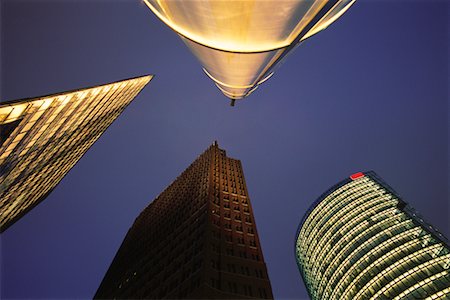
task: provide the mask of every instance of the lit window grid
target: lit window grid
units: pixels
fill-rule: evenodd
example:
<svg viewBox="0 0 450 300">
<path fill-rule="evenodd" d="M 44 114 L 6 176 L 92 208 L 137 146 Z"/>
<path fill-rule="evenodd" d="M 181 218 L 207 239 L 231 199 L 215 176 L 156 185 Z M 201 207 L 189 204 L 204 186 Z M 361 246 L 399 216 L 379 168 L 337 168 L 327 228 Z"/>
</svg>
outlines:
<svg viewBox="0 0 450 300">
<path fill-rule="evenodd" d="M 399 246 L 389 252 L 378 259 L 360 272 L 354 272 L 359 275 L 349 284 L 347 288 L 340 286 L 333 289 L 330 299 L 353 299 L 353 297 L 357 299 L 361 298 L 360 294 L 355 295 L 353 294 L 365 288 L 370 289 L 375 284 L 380 284 L 383 279 L 389 275 L 388 271 L 393 269 L 393 265 L 391 264 L 383 270 L 383 276 L 380 276 L 381 273 L 377 270 L 375 278 L 367 274 L 381 265 L 394 261 L 399 262 L 398 266 L 403 268 L 408 267 L 408 261 L 425 253 L 431 252 L 440 245 L 436 245 L 421 249 L 420 244 L 414 241 Z M 363 283 L 365 287 L 361 287 L 355 290 L 355 285 Z M 405 253 L 408 253 L 413 250 L 412 254 L 405 256 Z M 345 292 L 341 294 L 343 288 L 345 288 Z M 369 281 L 365 282 L 367 278 L 371 278 Z"/>
<path fill-rule="evenodd" d="M 334 258 L 327 268 L 323 273 L 324 276 L 331 275 L 331 279 L 325 277 L 323 281 L 319 274 L 316 281 L 320 283 L 317 289 L 320 294 L 325 289 L 326 291 L 329 287 L 334 285 L 335 280 L 341 278 L 342 273 L 346 268 L 351 267 L 353 258 L 369 247 L 374 244 L 374 240 L 378 242 L 379 237 L 385 235 L 390 231 L 394 231 L 397 227 L 401 228 L 405 226 L 411 225 L 412 221 L 411 220 L 407 220 L 390 228 L 388 228 L 380 232 L 378 227 L 394 224 L 397 219 L 397 217 L 387 219 L 383 221 L 386 223 L 380 222 L 362 232 L 351 241 L 347 242 L 344 242 L 346 246 L 337 253 L 333 251 L 329 252 L 334 255 Z M 364 242 L 355 249 L 353 247 L 362 241 Z M 333 256 L 326 259 L 320 261 L 329 261 Z M 373 235 L 374 232 L 379 232 L 375 235 Z M 369 239 L 366 237 L 372 237 Z"/>
<path fill-rule="evenodd" d="M 365 185 L 367 179 L 363 180 L 351 182 L 348 186 L 344 186 L 335 192 L 328 196 L 324 200 L 319 203 L 318 207 L 314 209 L 305 221 L 301 229 L 300 235 L 308 237 L 304 240 L 301 242 L 308 245 L 312 237 L 311 231 L 317 229 L 316 224 L 318 222 L 323 222 L 324 215 L 334 206 L 337 201 L 345 201 L 346 197 L 352 194 L 357 191 L 364 189 L 370 188 Z M 335 201 L 329 201 L 334 199 Z M 310 226 L 310 223 L 314 225 Z"/>
<path fill-rule="evenodd" d="M 52 174 L 54 175 L 49 179 L 48 178 L 47 182 L 59 181 L 63 176 L 75 163 L 78 159 L 79 158 L 75 158 L 75 160 L 71 161 L 69 161 L 66 165 L 59 163 L 61 164 L 55 164 L 55 167 L 52 167 L 52 169 L 56 169 L 58 171 L 57 172 Z M 35 191 L 40 194 L 44 194 L 51 188 L 51 184 L 48 188 L 40 189 L 42 191 Z M 26 208 L 29 205 L 25 205 L 20 209 Z M 39 187 L 35 186 L 35 187 L 36 188 L 31 191 L 32 192 Z M 25 187 L 27 182 L 25 182 L 25 185 L 21 185 Z M 19 193 L 23 192 L 19 189 Z M 91 144 L 95 141 L 91 141 L 91 143 L 89 144 Z M 61 161 L 62 163 L 66 162 L 65 161 Z M 61 162 L 60 161 L 59 159 L 58 162 Z M 44 172 L 46 171 L 45 169 Z"/>
<path fill-rule="evenodd" d="M 23 179 L 20 183 L 9 187 L 1 202 L 2 218 L 2 226 L 14 217 L 14 212 L 22 211 L 32 205 L 34 201 L 24 200 L 23 192 L 35 200 L 44 195 L 54 187 L 55 183 L 59 182 L 66 173 L 95 141 L 112 121 L 118 116 L 123 109 L 148 82 L 151 78 L 145 77 L 94 88 L 86 91 L 78 91 L 71 95 L 62 95 L 39 102 L 49 108 L 45 111 L 39 109 L 33 116 L 31 108 L 27 110 L 31 114 L 23 116 L 24 125 L 19 124 L 8 140 L 11 140 L 21 128 L 27 127 L 28 131 L 19 133 L 20 137 L 26 142 L 25 134 L 34 128 L 27 125 L 26 120 L 31 118 L 33 125 L 39 120 L 48 120 L 46 124 L 51 124 L 54 119 L 58 120 L 56 130 L 47 131 L 47 137 L 39 139 L 45 145 L 30 145 L 20 152 L 26 159 L 14 158 L 17 167 L 12 169 L 7 178 L 1 181 L 2 191 L 16 179 L 25 168 L 33 169 L 40 164 L 44 164 L 44 168 L 40 172 L 48 172 L 47 177 L 44 181 L 42 176 L 31 175 Z M 105 120 L 98 118 L 101 129 L 83 149 L 83 152 L 77 151 L 75 157 L 69 153 L 71 144 L 83 136 L 98 125 L 86 127 L 73 139 L 69 140 L 71 134 L 69 134 L 72 125 L 73 131 L 79 130 L 78 124 L 88 121 L 87 113 L 92 119 L 97 115 L 107 114 L 108 110 L 114 112 Z M 66 153 L 66 159 L 56 159 L 53 167 L 45 166 L 44 162 L 54 156 L 56 152 L 61 153 Z M 69 118 L 73 115 L 81 102 L 85 110 L 74 118 Z M 106 104 L 100 103 L 97 99 L 103 88 L 109 94 L 101 99 Z M 52 144 L 49 140 L 56 131 L 57 133 L 53 136 L 60 144 Z M 5 210 L 5 206 L 16 196 L 16 202 Z M 94 110 L 89 105 L 97 100 L 97 105 Z M 25 150 L 36 148 L 29 156 Z M 31 161 L 30 156 L 34 159 L 32 168 L 28 165 Z M 48 107 L 57 101 L 58 106 Z M 51 115 L 41 118 L 44 113 Z M 64 114 L 62 109 L 67 106 Z M 80 96 L 94 96 L 85 98 Z M 68 117 L 68 121 L 62 122 Z M 44 131 L 38 131 L 41 135 Z M 14 150 L 19 151 L 23 147 Z M 14 147 L 19 144 L 15 142 Z M 6 148 L 1 146 L 0 150 Z M 36 143 L 36 139 L 31 140 Z M 34 188 L 29 189 L 30 185 Z M 19 201 L 23 204 L 18 205 Z M 42 150 L 38 150 L 40 146 Z"/>
<path fill-rule="evenodd" d="M 356 201 L 350 205 L 346 206 L 340 211 L 333 211 L 334 215 L 329 213 L 326 217 L 325 215 L 322 223 L 323 227 L 318 223 L 314 230 L 312 230 L 309 236 L 311 241 L 309 248 L 315 248 L 316 246 L 314 241 L 317 241 L 316 236 L 321 236 L 330 232 L 333 228 L 326 225 L 330 224 L 333 226 L 337 226 L 342 225 L 343 222 L 335 222 L 335 220 L 339 220 L 348 213 L 351 213 L 352 209 L 356 213 L 360 213 L 361 210 L 369 206 L 374 202 L 378 202 L 381 200 L 373 197 L 378 196 L 374 193 L 370 189 L 366 189 L 361 191 L 362 194 L 366 194 L 357 201 Z M 360 203 L 364 203 L 363 206 L 356 209 L 353 207 L 357 207 Z M 368 202 L 365 200 L 372 199 Z"/>
<path fill-rule="evenodd" d="M 20 101 L 16 103 L 8 103 L 0 105 L 0 116 L 2 116 L 0 120 L 0 124 L 5 124 L 14 121 L 18 119 L 23 119 L 25 115 L 30 114 L 34 114 L 35 110 L 40 111 L 45 111 L 51 106 L 57 106 L 61 105 L 63 106 L 69 101 L 68 96 L 78 96 L 82 95 L 86 96 L 86 90 L 76 90 L 78 91 L 68 92 L 65 94 L 55 95 L 42 97 L 34 99 L 28 99 Z M 97 89 L 111 89 L 115 84 L 116 86 L 121 83 L 119 82 L 107 85 L 91 88 L 87 92 L 97 93 Z M 90 101 L 91 99 L 87 98 L 85 99 L 81 98 L 85 101 Z M 139 78 L 135 79 L 130 79 L 137 81 L 141 80 Z M 17 111 L 16 113 L 12 113 L 12 111 Z"/>
<path fill-rule="evenodd" d="M 324 223 L 326 219 L 327 223 L 328 221 L 327 216 L 330 216 L 331 212 L 336 212 L 336 209 L 333 210 L 330 206 L 331 205 L 336 204 L 337 200 L 340 203 L 338 207 L 342 207 L 349 202 L 349 198 L 353 200 L 355 196 L 360 196 L 370 191 L 374 190 L 374 186 L 372 183 L 368 184 L 367 183 L 368 187 L 364 184 L 369 180 L 365 179 L 364 181 L 360 180 L 358 185 L 354 184 L 349 184 L 350 189 L 346 190 L 345 186 L 338 190 L 341 193 L 333 193 L 329 196 L 325 198 L 307 219 L 302 227 L 299 237 L 307 236 L 307 238 L 301 241 L 300 240 L 300 245 L 305 244 L 312 248 L 314 246 L 315 237 L 318 233 L 322 233 L 326 227 Z M 312 217 L 313 220 L 320 217 L 317 222 L 313 222 L 312 226 L 308 226 Z M 361 202 L 366 199 L 357 199 L 355 203 L 351 206 L 355 206 Z M 316 212 L 316 209 L 319 212 L 326 212 L 323 214 L 312 214 Z M 320 205 L 321 204 L 331 202 L 330 205 Z M 307 248 L 303 250 L 307 250 Z"/>
<path fill-rule="evenodd" d="M 364 228 L 362 222 L 367 217 L 363 215 L 360 215 L 349 222 L 343 221 L 345 224 L 340 230 L 335 232 L 333 236 L 329 239 L 334 240 L 338 235 L 345 234 L 344 242 L 348 242 L 360 233 Z M 399 218 L 402 216 L 396 215 L 395 209 L 384 210 L 386 204 L 379 204 L 374 207 L 369 208 L 373 214 L 372 218 L 375 217 L 378 219 L 385 217 L 389 217 L 391 215 L 395 215 L 393 216 Z M 319 246 L 319 249 L 323 249 L 319 255 L 320 256 L 316 259 L 328 261 L 329 257 L 331 253 L 335 253 L 337 249 L 343 247 L 342 243 L 337 243 L 333 245 L 329 243 L 322 243 L 324 244 Z"/>
<path fill-rule="evenodd" d="M 311 213 L 305 221 L 302 226 L 299 231 L 300 233 L 298 237 L 298 243 L 297 241 L 296 251 L 299 265 L 304 266 L 301 270 L 307 286 L 310 291 L 310 293 L 315 299 L 316 295 L 319 299 L 320 297 L 321 296 L 317 294 L 317 292 L 311 284 L 318 278 L 316 277 L 311 277 L 307 276 L 308 272 L 307 270 L 317 270 L 313 272 L 317 272 L 320 270 L 317 268 L 311 269 L 311 265 L 308 269 L 307 265 L 307 261 L 305 259 L 307 256 L 309 261 L 313 263 L 317 262 L 312 259 L 310 255 L 305 256 L 305 252 L 302 253 L 302 244 L 306 244 L 305 239 L 301 240 L 301 234 L 302 230 L 304 232 L 307 227 L 307 226 L 303 225 L 306 224 L 311 221 L 311 216 L 315 214 L 314 213 L 318 211 L 320 213 L 324 211 L 326 212 L 330 211 L 330 210 L 329 206 L 328 209 L 324 209 L 324 207 L 328 206 L 325 200 L 322 200 Z M 347 189 L 345 185 L 343 185 L 334 191 L 329 195 L 323 199 L 327 199 L 333 198 L 335 195 L 340 194 Z M 437 242 L 429 236 L 431 235 L 427 235 L 426 238 L 428 239 L 433 243 Z M 360 179 L 356 179 L 358 180 L 350 181 L 349 185 L 355 186 L 354 182 L 357 181 L 361 181 Z M 324 247 L 316 247 L 326 252 L 329 248 L 324 249 Z M 416 231 L 421 229 L 415 228 L 414 228 L 410 230 L 412 230 Z M 332 240 L 328 235 L 326 240 Z M 436 247 L 444 247 L 442 246 L 444 245 L 440 244 Z M 363 177 L 367 182 L 367 176 Z M 344 299 L 354 299 L 350 297 L 351 298 L 341 298 Z M 398 213 L 398 210 L 394 209 L 395 210 L 390 209 L 393 211 L 397 211 Z M 321 207 L 320 211 L 316 208 Z M 343 278 L 342 277 L 341 281 L 345 279 Z M 320 258 L 318 261 L 321 262 Z M 330 197 L 331 194 L 333 197 Z M 374 183 L 377 184 L 378 186 L 378 183 Z M 388 241 L 384 242 L 385 243 Z M 321 245 L 323 244 L 322 242 Z M 324 256 L 319 256 L 322 257 Z"/>
<path fill-rule="evenodd" d="M 346 191 L 351 189 L 355 187 L 355 186 L 359 186 L 359 188 L 363 188 L 364 187 L 364 183 L 367 182 L 367 178 L 365 181 L 352 181 L 349 183 L 345 185 L 340 187 L 328 195 L 326 197 L 323 201 L 320 202 L 310 214 L 302 227 L 302 230 L 306 230 L 309 226 L 308 222 L 317 222 L 316 219 L 320 218 L 320 217 L 319 213 L 325 210 L 326 210 L 327 206 L 331 206 L 330 201 L 330 199 L 332 199 L 336 197 L 340 194 L 345 193 Z M 309 235 L 308 231 L 304 232 L 305 235 Z"/>
<path fill-rule="evenodd" d="M 434 259 L 426 261 L 415 267 L 411 269 L 396 276 L 394 280 L 385 285 L 374 295 L 369 299 L 373 300 L 378 298 L 377 297 L 383 294 L 391 289 L 396 285 L 402 283 L 402 281 L 417 282 L 419 278 L 416 278 L 413 276 L 426 271 L 434 270 L 442 264 L 446 263 L 450 258 L 450 254 L 448 254 L 443 256 L 434 258 Z M 438 244 L 423 249 L 426 254 L 429 254 L 433 252 L 433 250 L 438 249 L 440 245 Z M 411 257 L 408 257 L 408 260 L 398 261 L 406 264 L 410 264 Z M 416 252 L 413 257 L 418 258 L 419 256 Z M 390 271 L 392 272 L 397 271 L 394 267 Z M 399 269 L 401 264 L 396 267 Z M 428 256 L 424 255 L 423 257 L 425 258 Z M 388 274 L 382 274 L 385 276 Z"/>
<path fill-rule="evenodd" d="M 58 181 L 59 181 L 66 172 L 66 170 L 70 169 L 75 162 L 80 158 L 75 156 L 74 160 L 70 161 L 69 162 L 58 159 L 52 167 L 52 169 L 54 169 L 59 170 L 59 171 L 53 174 L 52 178 L 48 180 L 49 182 Z M 86 150 L 92 145 L 95 140 L 91 140 L 87 146 L 88 147 L 82 147 Z M 22 185 L 22 189 L 18 191 L 19 194 L 25 191 L 22 190 L 28 185 L 24 184 L 26 185 Z M 44 190 L 40 193 L 44 195 L 46 191 L 52 187 L 50 185 L 47 189 L 42 189 Z M 61 169 L 64 165 L 64 163 L 68 163 L 65 168 Z M 43 170 L 44 173 L 48 173 L 46 169 Z M 83 132 L 80 136 L 79 134 L 78 137 L 82 136 Z M 53 152 L 49 154 L 53 155 Z M 46 166 L 47 169 L 50 166 Z"/>
<path fill-rule="evenodd" d="M 39 103 L 44 102 L 42 105 L 47 107 L 52 103 L 52 107 L 44 111 L 40 109 L 35 113 L 30 110 L 27 111 L 28 115 L 32 119 L 27 122 L 26 120 L 27 116 L 25 115 L 23 119 L 25 120 L 21 123 L 25 123 L 28 126 L 35 123 L 41 116 L 45 112 L 47 116 L 46 119 L 46 124 L 50 124 L 53 120 L 53 119 L 57 117 L 59 113 L 64 107 L 66 103 L 62 104 L 61 99 L 68 99 L 68 97 L 74 97 L 79 99 L 72 102 L 79 102 L 83 99 L 83 105 L 87 106 L 91 102 L 95 100 L 92 98 L 86 98 L 78 97 L 79 92 L 75 92 L 74 94 L 66 96 L 61 95 L 50 98 L 44 101 L 35 101 L 32 103 L 39 102 Z M 54 132 L 58 129 L 56 126 L 52 126 Z M 15 136 L 14 132 L 10 136 L 9 140 Z M 2 149 L 6 149 L 5 147 L 0 148 L 0 154 Z M 16 129 L 16 130 L 20 130 L 20 125 Z M 4 144 L 4 145 L 8 143 L 8 139 Z M 103 87 L 93 88 L 98 89 Z"/>
<path fill-rule="evenodd" d="M 448 270 L 439 273 L 425 279 L 417 283 L 406 290 L 394 298 L 392 299 L 394 300 L 398 300 L 405 299 L 408 295 L 412 293 L 418 289 L 428 285 L 433 284 L 434 281 L 439 280 L 443 277 L 448 276 L 450 274 Z"/>
<path fill-rule="evenodd" d="M 343 299 L 353 299 L 350 297 L 351 298 L 346 297 Z"/>
<path fill-rule="evenodd" d="M 367 202 L 367 200 L 372 199 L 367 203 L 362 206 L 367 206 L 375 202 L 379 202 L 383 200 L 379 197 L 377 192 L 371 188 L 361 189 L 353 194 L 352 193 L 353 197 L 349 197 L 345 198 L 345 194 L 341 195 L 336 199 L 341 200 L 341 202 L 338 208 L 341 208 L 341 211 L 337 210 L 334 210 L 323 217 L 322 221 L 317 224 L 314 224 L 314 228 L 309 235 L 309 239 L 308 244 L 312 240 L 314 244 L 314 241 L 316 236 L 320 236 L 326 232 L 329 225 L 327 224 L 333 224 L 333 220 L 339 220 L 340 217 L 345 215 L 345 213 L 350 212 L 352 209 L 362 211 L 361 206 L 358 208 L 354 208 L 363 203 Z M 354 201 L 354 203 L 350 202 L 347 202 L 347 199 L 354 199 L 356 196 L 358 200 Z M 310 243 L 310 247 L 315 247 L 315 245 Z M 346 203 L 349 203 L 349 205 L 345 206 Z M 328 219 L 332 218 L 332 220 Z M 335 215 L 331 214 L 334 213 Z"/>
<path fill-rule="evenodd" d="M 356 220 L 360 220 L 363 218 L 359 217 L 362 215 L 366 217 L 371 214 L 375 214 L 384 209 L 388 209 L 392 205 L 389 203 L 378 203 L 377 205 L 367 210 L 365 206 L 364 209 L 359 209 L 356 211 L 360 216 L 355 218 Z M 347 239 L 355 234 L 358 234 L 360 230 L 364 228 L 364 223 L 361 223 L 358 225 L 348 221 L 349 220 L 343 220 L 346 222 L 341 222 L 352 226 L 344 226 L 342 229 L 342 235 L 346 234 L 345 239 Z M 314 261 L 315 259 L 314 252 L 321 253 L 319 252 L 323 249 L 320 247 L 313 248 L 318 250 L 313 252 L 306 261 Z M 309 250 L 311 247 L 304 249 L 300 247 L 298 249 L 300 253 L 309 253 Z M 327 248 L 332 245 L 322 245 Z M 349 229 L 351 230 L 347 233 L 344 231 Z M 366 214 L 361 214 L 363 212 Z"/>
<path fill-rule="evenodd" d="M 54 131 L 51 132 L 52 135 L 55 131 L 56 133 L 56 129 L 59 129 L 58 132 L 59 130 L 60 135 L 65 134 L 67 134 L 67 132 L 63 130 L 61 130 L 57 127 L 56 127 Z M 61 141 L 62 142 L 54 146 L 57 146 L 55 147 L 50 148 L 55 151 L 56 151 L 56 147 L 61 145 L 64 146 L 64 143 L 65 142 Z M 26 165 L 27 164 L 23 164 L 19 169 L 24 169 Z M 48 156 L 54 154 L 51 152 L 46 154 L 48 154 Z M 46 140 L 48 140 L 52 137 L 46 137 Z M 66 122 L 65 124 L 70 125 L 70 122 Z M 47 149 L 47 145 L 48 146 L 47 144 L 43 149 Z M 60 122 L 57 123 L 60 125 Z M 56 139 L 58 137 L 57 135 Z M 20 150 L 21 149 L 17 150 L 20 151 Z M 45 157 L 44 160 L 46 159 Z M 88 102 L 87 100 L 86 102 Z M 75 126 L 74 128 L 76 128 Z M 59 113 L 59 110 L 58 111 Z"/>
<path fill-rule="evenodd" d="M 448 299 L 450 296 L 450 287 L 446 288 L 445 289 L 434 294 L 429 297 L 428 297 L 424 300 L 429 300 L 444 299 Z"/>
<path fill-rule="evenodd" d="M 308 259 L 308 261 L 314 261 L 318 259 L 320 261 L 327 261 L 331 258 L 329 256 L 333 254 L 334 257 L 336 251 L 341 249 L 343 247 L 342 243 L 345 246 L 353 239 L 359 234 L 360 234 L 364 227 L 361 223 L 359 226 L 350 227 L 348 227 L 352 229 L 346 234 L 345 235 L 346 237 L 334 245 L 333 246 L 331 242 L 323 246 L 326 247 L 326 248 L 323 253 L 327 255 L 324 260 L 323 257 L 321 257 L 314 259 Z M 297 253 L 303 253 L 301 249 L 297 248 Z M 314 270 L 311 270 L 313 273 L 312 277 L 316 276 Z M 378 207 L 382 207 L 386 205 L 380 204 L 379 203 Z M 305 260 L 303 260 L 303 264 L 307 264 Z M 372 210 L 376 210 L 373 207 Z M 307 269 L 305 272 L 308 273 Z M 316 249 L 320 249 L 322 248 L 318 248 Z M 333 248 L 330 250 L 328 249 Z M 335 248 L 340 248 L 338 249 Z M 317 282 L 319 281 L 318 279 Z"/>
<path fill-rule="evenodd" d="M 67 124 L 67 123 L 66 122 L 66 124 Z"/>
<path fill-rule="evenodd" d="M 365 203 L 356 208 L 351 207 L 351 211 L 343 210 L 343 214 L 336 214 L 337 218 L 333 218 L 329 220 L 331 227 L 323 226 L 320 229 L 319 235 L 324 237 L 320 239 L 320 243 L 316 246 L 314 242 L 309 248 L 314 248 L 319 250 L 314 252 L 309 260 L 312 261 L 316 259 L 321 259 L 327 252 L 325 248 L 327 244 L 327 240 L 329 239 L 333 240 L 336 235 L 346 236 L 345 241 L 354 232 L 358 232 L 358 229 L 362 229 L 365 224 L 360 221 L 370 215 L 374 216 L 378 213 L 384 213 L 386 214 L 391 212 L 391 210 L 386 210 L 387 206 L 391 207 L 398 202 L 396 200 L 390 201 L 386 201 L 388 197 L 376 197 L 376 195 L 369 194 L 359 199 L 363 200 L 358 202 Z M 334 247 L 339 246 L 338 242 Z M 346 231 L 350 228 L 350 232 Z M 331 233 L 334 236 L 330 237 Z"/>
<path fill-rule="evenodd" d="M 388 228 L 380 232 L 377 227 L 373 229 L 370 227 L 351 242 L 347 243 L 345 247 L 340 252 L 336 254 L 324 273 L 324 280 L 316 280 L 319 284 L 317 288 L 319 294 L 321 294 L 323 290 L 328 290 L 331 286 L 335 287 L 334 282 L 338 277 L 342 271 L 351 266 L 353 259 L 363 251 L 367 249 L 371 246 L 375 246 L 379 240 L 379 237 L 386 235 L 390 230 L 402 229 L 412 223 L 411 219 L 396 225 L 391 228 Z M 358 241 L 364 241 L 359 246 L 358 245 Z M 372 234 L 376 232 L 376 235 Z"/>
<path fill-rule="evenodd" d="M 383 245 L 384 251 L 380 252 L 378 256 L 374 256 L 379 258 L 373 262 L 365 260 L 372 254 L 368 253 L 357 262 L 340 280 L 336 285 L 336 287 L 333 293 L 341 293 L 343 298 L 350 298 L 353 294 L 357 292 L 355 285 L 365 278 L 370 278 L 366 273 L 373 274 L 378 272 L 376 269 L 386 263 L 389 259 L 393 259 L 397 260 L 404 255 L 404 251 L 416 250 L 417 247 L 420 247 L 421 240 L 418 238 L 410 240 L 411 234 L 415 235 L 421 232 L 421 228 L 416 227 L 396 236 L 392 239 L 385 242 L 394 245 L 394 249 L 387 248 L 387 245 Z M 355 278 L 348 276 L 355 268 L 363 270 L 355 273 L 358 274 Z M 379 252 L 381 247 L 372 249 L 372 251 Z M 386 252 L 385 250 L 390 250 Z"/>
</svg>

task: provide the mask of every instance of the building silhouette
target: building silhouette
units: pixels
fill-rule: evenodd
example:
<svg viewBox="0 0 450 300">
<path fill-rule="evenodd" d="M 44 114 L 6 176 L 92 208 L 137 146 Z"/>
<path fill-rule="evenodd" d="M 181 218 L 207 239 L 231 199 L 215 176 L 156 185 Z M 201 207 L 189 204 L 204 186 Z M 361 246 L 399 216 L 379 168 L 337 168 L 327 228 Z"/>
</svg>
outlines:
<svg viewBox="0 0 450 300">
<path fill-rule="evenodd" d="M 425 222 L 398 194 L 373 172 L 355 174 L 332 187 L 319 198 L 303 219 L 298 230 L 295 251 L 297 263 L 311 299 L 450 299 L 450 247 L 447 239 L 433 227 Z"/>
<path fill-rule="evenodd" d="M 251 94 L 261 84 L 270 78 L 278 65 L 295 46 L 326 28 L 344 14 L 356 0 L 309 0 L 287 1 L 267 0 L 263 1 L 255 0 L 245 0 L 223 1 L 212 0 L 202 1 L 184 1 L 181 5 L 180 1 L 162 0 L 144 0 L 144 2 L 158 18 L 176 32 L 201 63 L 206 74 L 223 94 L 232 100 L 232 106 L 235 99 L 241 99 Z"/>
<path fill-rule="evenodd" d="M 55 187 L 66 174 L 144 87 L 151 80 L 152 76 L 143 76 L 99 86 L 34 98 L 6 102 L 0 103 L 0 232 L 5 230 L 43 200 Z"/>
<path fill-rule="evenodd" d="M 173 299 L 180 298 L 203 299 L 228 299 L 273 298 L 271 287 L 266 269 L 240 161 L 227 157 L 225 151 L 219 148 L 216 142 L 202 154 L 153 201 L 141 212 L 128 232 L 94 297 L 98 299 Z"/>
</svg>

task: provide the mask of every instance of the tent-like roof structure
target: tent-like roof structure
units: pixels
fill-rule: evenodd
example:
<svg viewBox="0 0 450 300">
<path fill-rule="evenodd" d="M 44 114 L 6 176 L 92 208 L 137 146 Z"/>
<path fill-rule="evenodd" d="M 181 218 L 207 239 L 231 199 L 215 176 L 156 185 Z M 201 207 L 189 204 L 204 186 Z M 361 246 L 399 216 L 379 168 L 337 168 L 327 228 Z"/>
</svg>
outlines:
<svg viewBox="0 0 450 300">
<path fill-rule="evenodd" d="M 300 42 L 326 28 L 343 14 L 356 0 L 235 0 L 231 1 L 221 0 L 190 0 L 184 1 L 162 0 L 144 0 L 144 2 L 162 21 L 179 34 L 183 41 L 200 61 L 206 74 L 211 78 L 224 95 L 233 100 L 241 99 L 249 95 L 262 83 L 272 76 L 276 65 Z"/>
</svg>

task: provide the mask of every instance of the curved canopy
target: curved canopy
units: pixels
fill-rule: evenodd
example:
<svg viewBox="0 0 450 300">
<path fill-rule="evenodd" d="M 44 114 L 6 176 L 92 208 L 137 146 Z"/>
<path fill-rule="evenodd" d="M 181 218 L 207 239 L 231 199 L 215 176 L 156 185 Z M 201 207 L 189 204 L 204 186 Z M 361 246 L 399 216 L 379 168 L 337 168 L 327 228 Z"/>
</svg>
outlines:
<svg viewBox="0 0 450 300">
<path fill-rule="evenodd" d="M 338 18 L 353 4 L 355 0 L 236 0 L 186 0 L 182 1 L 164 0 L 144 0 L 145 4 L 166 24 L 179 34 L 185 43 L 200 61 L 204 68 L 205 73 L 212 79 L 220 90 L 230 99 L 241 99 L 247 96 L 271 75 L 275 66 L 296 44 L 324 29 Z"/>
</svg>

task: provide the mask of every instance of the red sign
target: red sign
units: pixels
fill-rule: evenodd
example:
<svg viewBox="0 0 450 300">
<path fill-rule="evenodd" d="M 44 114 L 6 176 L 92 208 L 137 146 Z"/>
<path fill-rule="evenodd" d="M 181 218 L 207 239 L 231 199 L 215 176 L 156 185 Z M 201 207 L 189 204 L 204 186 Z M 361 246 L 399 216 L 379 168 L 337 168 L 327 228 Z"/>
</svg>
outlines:
<svg viewBox="0 0 450 300">
<path fill-rule="evenodd" d="M 357 173 L 356 173 L 350 176 L 350 179 L 355 180 L 357 179 L 365 176 L 364 173 L 360 172 L 359 172 Z"/>
</svg>

